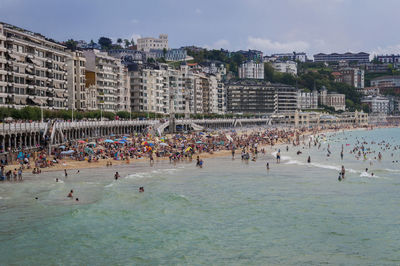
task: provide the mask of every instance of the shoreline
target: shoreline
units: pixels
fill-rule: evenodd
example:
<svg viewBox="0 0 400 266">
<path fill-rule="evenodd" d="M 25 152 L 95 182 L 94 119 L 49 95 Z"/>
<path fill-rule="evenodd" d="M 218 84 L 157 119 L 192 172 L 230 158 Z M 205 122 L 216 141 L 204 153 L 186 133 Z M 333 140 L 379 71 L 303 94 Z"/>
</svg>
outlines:
<svg viewBox="0 0 400 266">
<path fill-rule="evenodd" d="M 151 165 L 148 157 L 143 157 L 141 158 L 131 158 L 128 160 L 100 159 L 96 162 L 80 161 L 65 159 L 59 161 L 59 163 L 47 168 L 41 168 L 41 172 L 56 172 L 65 170 L 75 170 L 97 168 L 108 168 L 107 163 L 112 161 L 112 167 L 123 165 L 131 165 L 133 166 L 138 163 L 148 162 L 150 167 L 160 161 L 169 160 L 169 157 L 154 157 L 154 163 Z M 372 129 L 363 127 L 333 129 L 322 129 L 315 132 L 315 130 L 307 130 L 304 132 L 298 132 L 298 137 L 306 137 L 312 135 L 333 133 L 345 131 L 366 130 L 372 130 L 386 128 L 399 128 L 396 126 L 379 126 Z M 218 157 L 231 156 L 231 150 L 222 149 L 211 153 L 205 152 L 199 153 L 195 153 L 192 160 L 195 162 L 195 158 L 199 155 L 201 159 L 210 159 Z M 278 149 L 288 142 L 282 139 L 278 139 L 274 145 L 272 146 L 268 144 L 260 144 L 259 149 L 274 150 Z M 255 128 L 250 128 L 237 131 L 241 134 L 259 132 L 267 129 Z M 18 169 L 20 164 L 14 164 L 12 165 L 8 165 L 4 168 L 9 170 Z M 30 175 L 36 175 L 31 173 L 32 169 L 24 169 L 23 173 Z M 241 156 L 237 152 L 234 157 Z M 235 150 L 240 152 L 240 147 Z M 295 136 L 290 140 L 293 141 Z"/>
</svg>

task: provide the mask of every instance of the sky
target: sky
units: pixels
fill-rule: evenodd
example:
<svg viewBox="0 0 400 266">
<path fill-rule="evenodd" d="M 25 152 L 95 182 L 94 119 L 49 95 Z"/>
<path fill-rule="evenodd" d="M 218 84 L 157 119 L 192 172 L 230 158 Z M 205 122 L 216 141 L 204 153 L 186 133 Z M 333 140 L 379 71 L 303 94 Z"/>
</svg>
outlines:
<svg viewBox="0 0 400 266">
<path fill-rule="evenodd" d="M 244 50 L 251 49 L 261 50 L 266 54 L 289 52 L 305 52 L 311 56 L 316 53 L 347 52 L 368 52 L 372 54 L 400 53 L 400 35 L 397 30 L 400 7 L 400 0 L 223 0 L 112 0 L 62 0 L 0 0 L 0 20 L 41 34 L 61 42 L 71 38 L 77 40 L 96 41 L 102 36 L 109 37 L 115 40 L 119 38 L 157 37 L 161 33 L 167 33 L 169 37 L 169 47 L 174 48 L 190 45 L 194 45 L 212 49 Z"/>
</svg>

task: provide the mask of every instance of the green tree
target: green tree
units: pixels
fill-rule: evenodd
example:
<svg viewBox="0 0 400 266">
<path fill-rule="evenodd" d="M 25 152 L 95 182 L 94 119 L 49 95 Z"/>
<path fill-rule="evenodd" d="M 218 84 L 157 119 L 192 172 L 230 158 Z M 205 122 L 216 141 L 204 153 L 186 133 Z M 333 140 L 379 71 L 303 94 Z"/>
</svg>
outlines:
<svg viewBox="0 0 400 266">
<path fill-rule="evenodd" d="M 126 49 L 127 48 L 129 47 L 131 43 L 128 39 L 124 39 L 124 43 Z"/>
<path fill-rule="evenodd" d="M 75 51 L 77 48 L 77 42 L 75 40 L 71 39 L 67 40 L 65 43 L 66 47 L 72 51 Z"/>
<path fill-rule="evenodd" d="M 98 41 L 98 43 L 101 47 L 101 48 L 105 50 L 109 50 L 111 48 L 112 44 L 112 40 L 110 38 L 104 37 L 100 37 Z"/>
</svg>

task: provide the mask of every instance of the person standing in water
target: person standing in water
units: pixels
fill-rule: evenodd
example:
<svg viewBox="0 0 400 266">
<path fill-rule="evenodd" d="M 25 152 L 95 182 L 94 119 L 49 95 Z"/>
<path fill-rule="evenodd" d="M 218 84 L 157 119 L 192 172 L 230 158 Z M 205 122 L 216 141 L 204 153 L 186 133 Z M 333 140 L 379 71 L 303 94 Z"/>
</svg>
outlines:
<svg viewBox="0 0 400 266">
<path fill-rule="evenodd" d="M 277 163 L 280 163 L 281 156 L 280 153 L 280 149 L 279 149 L 277 154 L 276 157 Z"/>
<path fill-rule="evenodd" d="M 311 158 L 312 157 L 308 156 L 307 163 L 311 163 Z"/>
<path fill-rule="evenodd" d="M 269 167 L 269 162 L 267 162 L 266 165 L 267 170 L 271 169 Z"/>
<path fill-rule="evenodd" d="M 68 176 L 68 174 L 66 169 L 64 169 L 64 174 L 66 179 Z"/>
<path fill-rule="evenodd" d="M 345 177 L 345 172 L 346 172 L 344 167 L 342 164 L 341 173 L 342 179 L 346 178 Z"/>
</svg>

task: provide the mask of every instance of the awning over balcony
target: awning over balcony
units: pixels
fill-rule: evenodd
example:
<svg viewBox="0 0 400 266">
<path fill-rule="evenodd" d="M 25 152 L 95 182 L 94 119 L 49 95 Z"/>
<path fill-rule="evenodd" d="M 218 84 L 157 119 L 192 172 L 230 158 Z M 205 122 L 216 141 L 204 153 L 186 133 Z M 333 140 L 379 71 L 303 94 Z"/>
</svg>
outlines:
<svg viewBox="0 0 400 266">
<path fill-rule="evenodd" d="M 27 103 L 27 99 L 25 98 L 15 98 L 14 100 L 15 104 L 21 104 L 25 105 Z"/>
<path fill-rule="evenodd" d="M 44 104 L 44 101 L 40 100 L 42 99 L 37 98 L 33 98 L 31 99 L 32 101 L 33 102 L 38 105 L 40 105 Z"/>
<path fill-rule="evenodd" d="M 56 96 L 59 98 L 63 98 L 64 97 L 64 93 L 61 91 L 55 91 Z"/>
<path fill-rule="evenodd" d="M 42 66 L 42 62 L 39 60 L 32 60 L 33 63 L 38 66 Z"/>
</svg>

